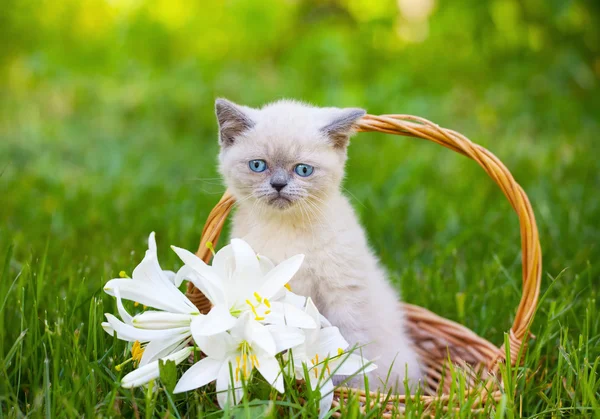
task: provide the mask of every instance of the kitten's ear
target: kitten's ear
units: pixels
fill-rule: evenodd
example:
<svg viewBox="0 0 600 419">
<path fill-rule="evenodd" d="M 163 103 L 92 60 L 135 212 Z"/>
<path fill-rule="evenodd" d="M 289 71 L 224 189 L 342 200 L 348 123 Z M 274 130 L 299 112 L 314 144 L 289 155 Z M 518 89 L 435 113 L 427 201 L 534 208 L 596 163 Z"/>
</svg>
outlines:
<svg viewBox="0 0 600 419">
<path fill-rule="evenodd" d="M 325 126 L 321 130 L 331 141 L 335 149 L 336 148 L 343 148 L 347 146 L 349 139 L 355 132 L 355 124 L 360 118 L 366 114 L 365 110 L 358 108 L 347 108 L 335 110 L 333 119 Z"/>
<path fill-rule="evenodd" d="M 227 147 L 233 144 L 236 137 L 254 126 L 255 124 L 248 113 L 248 108 L 241 106 L 222 98 L 218 98 L 215 102 L 215 110 L 219 127 L 219 140 L 221 147 Z"/>
</svg>

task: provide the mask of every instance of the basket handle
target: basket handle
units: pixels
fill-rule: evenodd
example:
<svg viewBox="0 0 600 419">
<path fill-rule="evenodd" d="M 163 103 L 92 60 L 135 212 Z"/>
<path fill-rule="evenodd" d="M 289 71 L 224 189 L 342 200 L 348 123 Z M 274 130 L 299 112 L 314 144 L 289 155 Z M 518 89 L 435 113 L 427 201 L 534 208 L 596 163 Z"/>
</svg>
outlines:
<svg viewBox="0 0 600 419">
<path fill-rule="evenodd" d="M 519 218 L 522 250 L 522 295 L 509 336 L 510 343 L 511 359 L 514 364 L 534 316 L 540 292 L 542 257 L 538 231 L 533 210 L 526 194 L 503 163 L 487 149 L 471 141 L 459 133 L 439 126 L 423 118 L 407 115 L 384 115 L 380 116 L 366 115 L 356 123 L 357 132 L 380 132 L 429 140 L 475 160 L 497 184 L 507 198 Z M 212 210 L 204 227 L 197 255 L 208 263 L 212 255 L 206 245 L 210 241 L 216 246 L 224 223 L 235 202 L 235 198 L 227 190 L 216 207 Z"/>
</svg>

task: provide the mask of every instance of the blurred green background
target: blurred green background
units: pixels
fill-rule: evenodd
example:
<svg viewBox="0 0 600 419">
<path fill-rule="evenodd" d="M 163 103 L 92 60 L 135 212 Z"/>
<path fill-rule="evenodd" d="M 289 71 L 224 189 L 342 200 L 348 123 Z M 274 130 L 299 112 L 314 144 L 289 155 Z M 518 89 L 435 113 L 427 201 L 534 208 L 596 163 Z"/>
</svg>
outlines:
<svg viewBox="0 0 600 419">
<path fill-rule="evenodd" d="M 123 269 L 130 270 L 140 260 L 147 234 L 156 229 L 164 269 L 179 266 L 167 244 L 195 248 L 205 218 L 224 190 L 216 172 L 217 139 L 213 105 L 217 96 L 255 107 L 285 96 L 319 105 L 364 107 L 371 114 L 398 113 L 414 114 L 456 130 L 490 149 L 508 166 L 529 195 L 538 220 L 544 254 L 544 292 L 557 275 L 536 328 L 556 319 L 551 310 L 560 311 L 573 337 L 584 327 L 576 321 L 591 307 L 597 307 L 600 230 L 600 3 L 593 0 L 468 0 L 445 2 L 434 0 L 368 1 L 233 0 L 202 3 L 177 0 L 3 0 L 0 16 L 0 251 L 7 255 L 0 302 L 2 354 L 7 352 L 19 334 L 23 307 L 35 300 L 32 317 L 40 336 L 31 338 L 30 359 L 43 351 L 37 340 L 60 323 L 65 330 L 84 329 L 92 296 L 102 299 L 101 285 Z M 422 140 L 360 133 L 352 142 L 345 186 L 376 250 L 408 300 L 460 321 L 497 343 L 510 325 L 519 296 L 521 275 L 518 221 L 499 190 L 475 163 Z M 30 403 L 34 397 L 18 386 L 13 387 L 15 403 Z M 42 374 L 32 368 L 22 380 L 35 389 Z"/>
</svg>

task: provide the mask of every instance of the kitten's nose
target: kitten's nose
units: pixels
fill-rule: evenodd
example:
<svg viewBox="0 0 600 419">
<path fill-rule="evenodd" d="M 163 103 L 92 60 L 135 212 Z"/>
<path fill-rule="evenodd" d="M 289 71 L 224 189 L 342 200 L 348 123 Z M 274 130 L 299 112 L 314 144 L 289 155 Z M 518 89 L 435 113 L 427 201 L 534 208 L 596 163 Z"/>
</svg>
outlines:
<svg viewBox="0 0 600 419">
<path fill-rule="evenodd" d="M 272 177 L 270 179 L 270 185 L 279 193 L 288 183 L 288 175 L 284 169 L 279 167 L 274 170 Z"/>
<path fill-rule="evenodd" d="M 287 184 L 287 182 L 277 181 L 273 181 L 269 184 L 278 192 L 280 192 Z"/>
</svg>

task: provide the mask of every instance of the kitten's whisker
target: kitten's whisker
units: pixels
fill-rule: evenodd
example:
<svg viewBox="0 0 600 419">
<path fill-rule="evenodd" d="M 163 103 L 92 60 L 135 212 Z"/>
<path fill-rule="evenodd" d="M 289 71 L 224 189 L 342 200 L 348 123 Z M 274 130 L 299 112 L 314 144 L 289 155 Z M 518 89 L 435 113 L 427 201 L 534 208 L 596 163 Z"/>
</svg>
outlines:
<svg viewBox="0 0 600 419">
<path fill-rule="evenodd" d="M 311 201 L 312 200 L 317 202 L 313 202 L 314 205 L 319 207 L 322 210 L 321 206 L 327 209 L 331 208 L 330 207 L 330 203 L 326 201 L 315 195 L 310 195 L 307 200 Z M 326 215 L 324 211 L 322 212 L 324 216 Z"/>
<path fill-rule="evenodd" d="M 313 249 L 315 247 L 315 243 L 316 235 L 314 229 L 315 225 L 309 221 L 311 221 L 309 218 L 308 222 L 309 222 L 310 233 L 312 240 L 312 245 Z M 305 208 L 307 212 L 308 213 L 310 209 L 305 205 L 305 201 L 299 201 L 300 207 L 303 213 L 304 213 L 303 209 Z"/>
<path fill-rule="evenodd" d="M 312 224 L 324 230 L 331 231 L 331 226 L 327 224 L 324 220 L 326 219 L 326 215 L 321 208 L 320 208 L 315 204 L 308 200 L 305 200 L 307 205 L 312 208 L 311 211 L 316 222 Z"/>
<path fill-rule="evenodd" d="M 190 177 L 189 180 L 204 181 L 219 181 L 220 183 L 224 183 L 223 179 L 220 177 L 210 178 L 194 177 Z"/>
<path fill-rule="evenodd" d="M 344 187 L 345 186 L 340 185 L 343 190 L 345 191 L 355 200 L 363 207 L 366 209 L 367 208 L 365 204 L 354 195 L 351 191 Z"/>
<path fill-rule="evenodd" d="M 321 219 L 324 219 L 326 216 L 326 214 L 319 206 L 307 199 L 307 200 L 304 201 L 312 208 L 316 215 L 319 215 Z"/>
</svg>

